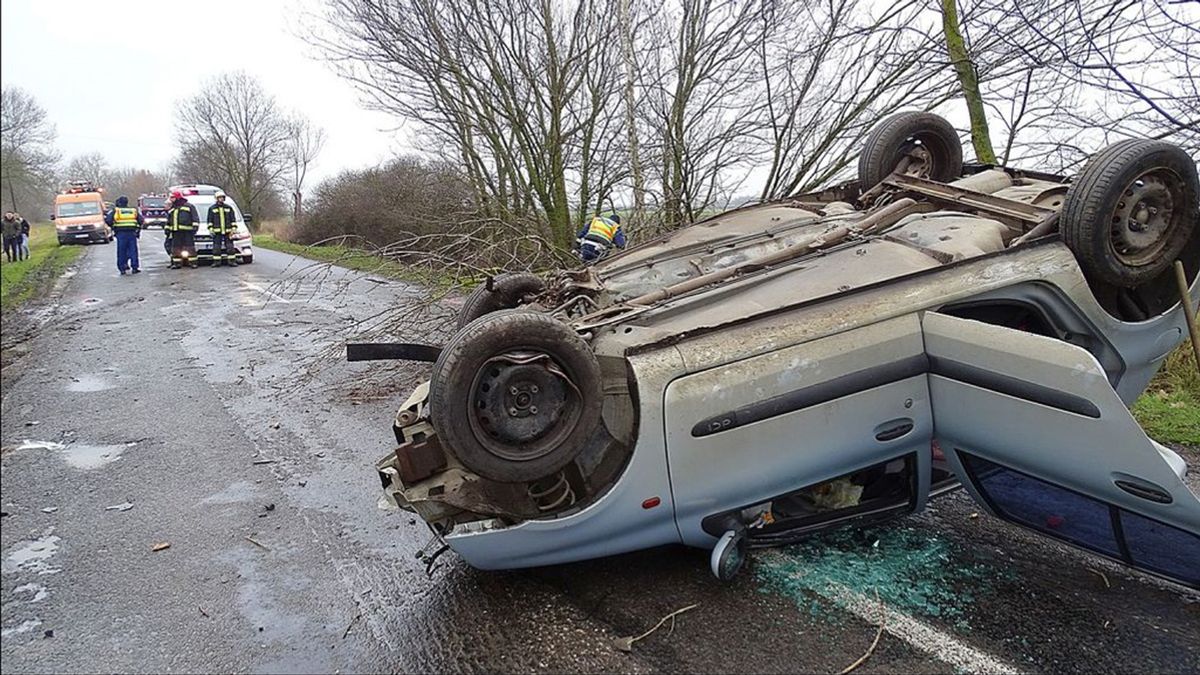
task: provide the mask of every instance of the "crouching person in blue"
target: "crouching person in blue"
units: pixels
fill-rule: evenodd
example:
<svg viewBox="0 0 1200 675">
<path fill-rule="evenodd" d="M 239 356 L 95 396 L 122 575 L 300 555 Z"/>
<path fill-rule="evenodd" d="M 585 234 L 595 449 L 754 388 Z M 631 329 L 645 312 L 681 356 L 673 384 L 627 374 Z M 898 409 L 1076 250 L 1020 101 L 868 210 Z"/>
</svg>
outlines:
<svg viewBox="0 0 1200 675">
<path fill-rule="evenodd" d="M 119 196 L 115 202 L 114 208 L 106 214 L 105 221 L 113 229 L 116 239 L 117 264 L 120 274 L 124 275 L 131 271 L 134 275 L 140 273 L 140 269 L 138 245 L 143 219 L 138 209 L 128 207 L 128 200 L 126 196 Z"/>
<path fill-rule="evenodd" d="M 613 246 L 623 249 L 626 245 L 626 239 L 620 224 L 620 217 L 614 213 L 607 216 L 597 215 L 577 235 L 580 259 L 586 264 L 591 264 L 603 258 Z"/>
</svg>

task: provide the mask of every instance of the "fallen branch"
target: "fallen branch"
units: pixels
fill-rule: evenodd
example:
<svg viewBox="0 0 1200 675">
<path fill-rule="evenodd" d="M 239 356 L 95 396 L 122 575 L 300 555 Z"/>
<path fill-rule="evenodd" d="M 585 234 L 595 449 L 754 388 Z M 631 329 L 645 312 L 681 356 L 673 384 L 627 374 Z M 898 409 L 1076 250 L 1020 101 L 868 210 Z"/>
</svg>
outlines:
<svg viewBox="0 0 1200 675">
<path fill-rule="evenodd" d="M 693 604 L 677 610 L 663 617 L 655 626 L 643 633 L 635 637 L 622 637 L 614 640 L 616 648 L 624 652 L 630 652 L 634 643 L 650 635 L 663 626 L 668 620 L 672 620 L 672 628 L 674 624 L 673 620 L 676 616 L 695 608 L 699 605 Z"/>
<path fill-rule="evenodd" d="M 846 675 L 860 666 L 868 660 L 875 650 L 880 640 L 885 628 L 885 614 L 883 610 L 883 604 L 876 587 L 875 592 L 880 611 L 878 630 L 871 644 L 864 654 L 855 661 L 840 672 L 839 675 Z"/>
<path fill-rule="evenodd" d="M 884 627 L 881 623 L 873 640 L 865 653 L 861 656 L 857 660 L 841 671 L 839 675 L 845 675 L 854 670 L 867 661 L 870 656 L 872 655 L 878 644 L 884 631 Z"/>
<path fill-rule="evenodd" d="M 243 537 L 249 542 L 267 551 L 271 550 L 270 548 L 260 542 L 249 536 Z"/>
</svg>

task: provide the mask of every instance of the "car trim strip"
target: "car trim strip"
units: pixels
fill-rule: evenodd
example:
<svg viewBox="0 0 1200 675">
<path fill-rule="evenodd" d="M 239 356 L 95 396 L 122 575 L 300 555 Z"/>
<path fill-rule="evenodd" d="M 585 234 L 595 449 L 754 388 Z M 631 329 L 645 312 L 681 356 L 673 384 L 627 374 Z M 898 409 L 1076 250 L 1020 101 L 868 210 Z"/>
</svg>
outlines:
<svg viewBox="0 0 1200 675">
<path fill-rule="evenodd" d="M 1093 402 L 1079 396 L 949 359 L 919 354 L 894 362 L 858 371 L 820 383 L 781 394 L 750 405 L 702 419 L 692 427 L 691 436 L 697 438 L 708 436 L 824 403 L 860 391 L 896 382 L 913 376 L 930 373 L 1024 400 L 1095 419 L 1101 418 L 1101 411 Z"/>
<path fill-rule="evenodd" d="M 1093 402 L 1085 398 L 1056 389 L 987 370 L 961 362 L 936 356 L 930 356 L 930 373 L 1024 400 L 1095 419 L 1101 418 L 1101 411 Z"/>
<path fill-rule="evenodd" d="M 709 417 L 695 424 L 691 432 L 692 437 L 701 437 L 711 435 L 813 406 L 863 390 L 885 385 L 928 372 L 928 360 L 924 354 L 916 354 L 904 359 L 847 374 L 821 383 L 784 393 L 738 409 Z"/>
</svg>

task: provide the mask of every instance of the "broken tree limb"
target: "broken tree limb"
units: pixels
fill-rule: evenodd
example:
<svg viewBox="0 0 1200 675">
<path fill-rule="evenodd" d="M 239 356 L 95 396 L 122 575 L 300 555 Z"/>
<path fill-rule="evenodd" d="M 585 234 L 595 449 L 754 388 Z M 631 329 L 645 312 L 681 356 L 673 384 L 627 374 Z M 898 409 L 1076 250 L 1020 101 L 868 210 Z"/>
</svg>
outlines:
<svg viewBox="0 0 1200 675">
<path fill-rule="evenodd" d="M 1200 371 L 1200 329 L 1198 329 L 1196 315 L 1192 309 L 1190 296 L 1188 289 L 1185 271 L 1182 261 L 1176 260 L 1174 264 L 1175 275 L 1188 328 L 1189 335 L 1195 357 L 1197 370 Z"/>
</svg>

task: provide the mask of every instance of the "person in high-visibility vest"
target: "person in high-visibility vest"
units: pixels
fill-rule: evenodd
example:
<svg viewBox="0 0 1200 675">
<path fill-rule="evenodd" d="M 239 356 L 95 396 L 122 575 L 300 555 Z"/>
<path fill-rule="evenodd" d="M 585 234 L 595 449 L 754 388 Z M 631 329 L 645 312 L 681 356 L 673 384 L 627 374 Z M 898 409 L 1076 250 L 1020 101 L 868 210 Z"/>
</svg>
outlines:
<svg viewBox="0 0 1200 675">
<path fill-rule="evenodd" d="M 139 210 L 135 208 L 128 208 L 128 200 L 126 196 L 119 196 L 115 202 L 114 208 L 105 214 L 105 221 L 113 229 L 116 238 L 117 266 L 121 276 L 131 272 L 136 275 L 140 272 L 138 245 L 137 241 L 140 236 L 143 220 Z"/>
<path fill-rule="evenodd" d="M 215 203 L 209 207 L 207 214 L 208 229 L 212 237 L 213 246 L 212 251 L 212 265 L 237 265 L 239 261 L 233 235 L 237 233 L 236 216 L 234 209 L 225 202 L 226 194 L 218 189 L 215 194 Z"/>
<path fill-rule="evenodd" d="M 171 269 L 179 269 L 184 263 L 193 268 L 197 267 L 194 236 L 199 226 L 199 218 L 197 210 L 194 205 L 190 204 L 179 191 L 171 193 L 171 207 L 168 212 L 167 222 L 164 228 L 170 233 L 171 241 Z"/>
<path fill-rule="evenodd" d="M 620 224 L 620 217 L 615 213 L 606 216 L 600 215 L 595 216 L 577 235 L 577 242 L 579 246 L 579 254 L 582 261 L 588 264 L 596 262 L 606 254 L 612 246 L 623 249 L 626 244 L 626 238 Z"/>
</svg>

